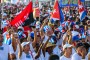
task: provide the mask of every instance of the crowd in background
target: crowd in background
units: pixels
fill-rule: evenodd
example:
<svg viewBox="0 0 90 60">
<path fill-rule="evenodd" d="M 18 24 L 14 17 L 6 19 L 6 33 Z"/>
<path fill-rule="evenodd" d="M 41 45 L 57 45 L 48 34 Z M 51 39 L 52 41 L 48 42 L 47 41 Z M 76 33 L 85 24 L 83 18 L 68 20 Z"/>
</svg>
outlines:
<svg viewBox="0 0 90 60">
<path fill-rule="evenodd" d="M 79 16 L 78 9 L 77 7 L 69 7 L 69 9 L 70 10 L 66 11 L 65 8 L 62 8 L 64 15 L 64 21 L 61 25 L 60 20 L 54 20 L 50 19 L 50 15 L 53 10 L 53 6 L 52 8 L 49 4 L 49 6 L 45 4 L 42 4 L 42 8 L 40 10 L 40 17 L 35 17 L 35 20 L 36 24 L 32 26 L 27 26 L 31 29 L 26 32 L 22 26 L 19 26 L 18 28 L 10 26 L 6 23 L 6 22 L 8 21 L 9 22 L 16 16 L 18 15 L 20 11 L 22 11 L 25 6 L 23 5 L 9 5 L 5 4 L 5 6 L 3 8 L 3 14 L 2 13 L 2 7 L 0 7 L 0 18 L 1 24 L 5 23 L 5 25 L 1 26 L 0 39 L 0 60 L 90 60 L 90 8 L 88 7 L 86 7 L 87 15 L 81 23 Z M 3 16 L 2 18 L 2 14 Z M 4 28 L 5 27 L 5 30 Z"/>
</svg>

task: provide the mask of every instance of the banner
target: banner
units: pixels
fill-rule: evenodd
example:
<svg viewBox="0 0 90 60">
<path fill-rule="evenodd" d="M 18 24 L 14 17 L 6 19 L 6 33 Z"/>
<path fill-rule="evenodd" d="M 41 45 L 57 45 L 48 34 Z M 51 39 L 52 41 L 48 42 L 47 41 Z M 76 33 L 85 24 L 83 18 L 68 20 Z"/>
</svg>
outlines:
<svg viewBox="0 0 90 60">
<path fill-rule="evenodd" d="M 23 8 L 25 9 L 19 14 L 10 22 L 11 26 L 16 26 L 17 27 L 21 25 L 25 25 L 24 26 L 31 24 L 33 22 L 34 22 L 33 16 L 32 3 L 31 1 L 26 7 L 27 8 Z"/>
<path fill-rule="evenodd" d="M 12 5 L 13 4 L 16 4 L 20 1 L 18 0 L 11 0 Z"/>
<path fill-rule="evenodd" d="M 70 6 L 78 6 L 78 0 L 60 0 L 60 5 L 61 7 Z"/>
</svg>

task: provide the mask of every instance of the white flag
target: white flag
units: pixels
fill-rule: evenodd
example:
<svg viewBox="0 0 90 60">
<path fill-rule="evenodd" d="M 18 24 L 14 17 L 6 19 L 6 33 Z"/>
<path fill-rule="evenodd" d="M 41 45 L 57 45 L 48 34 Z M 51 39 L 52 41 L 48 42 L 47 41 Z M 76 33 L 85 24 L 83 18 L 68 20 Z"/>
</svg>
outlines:
<svg viewBox="0 0 90 60">
<path fill-rule="evenodd" d="M 13 4 L 16 4 L 20 1 L 18 0 L 11 0 L 12 5 Z"/>
</svg>

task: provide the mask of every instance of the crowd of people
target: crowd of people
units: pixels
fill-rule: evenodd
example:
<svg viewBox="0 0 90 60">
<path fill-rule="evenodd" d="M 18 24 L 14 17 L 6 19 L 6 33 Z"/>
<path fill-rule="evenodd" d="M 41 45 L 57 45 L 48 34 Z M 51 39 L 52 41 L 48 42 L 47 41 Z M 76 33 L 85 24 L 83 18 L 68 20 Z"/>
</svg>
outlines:
<svg viewBox="0 0 90 60">
<path fill-rule="evenodd" d="M 54 11 L 53 10 L 53 7 L 42 4 L 42 8 L 40 10 L 40 17 L 36 17 L 35 20 L 35 25 L 31 26 L 28 25 L 28 27 L 31 29 L 27 31 L 26 32 L 22 26 L 17 27 L 14 27 L 7 25 L 7 23 L 1 27 L 0 38 L 0 60 L 90 60 L 90 8 L 86 7 L 87 16 L 82 20 L 84 21 L 80 21 L 78 10 L 78 8 L 76 7 L 69 7 L 69 11 L 65 11 L 63 7 L 62 9 L 64 14 L 64 22 L 62 23 L 60 23 L 60 20 L 54 20 L 50 19 L 50 12 Z M 0 16 L 1 23 L 6 23 L 4 22 L 8 21 L 10 22 L 14 17 L 18 15 L 17 11 L 18 12 L 22 11 L 25 6 L 23 5 L 5 5 L 4 8 L 4 13 L 0 12 L 1 13 Z M 3 14 L 3 19 L 2 17 Z M 0 11 L 2 11 L 1 9 Z M 5 30 L 4 28 L 5 26 Z"/>
</svg>

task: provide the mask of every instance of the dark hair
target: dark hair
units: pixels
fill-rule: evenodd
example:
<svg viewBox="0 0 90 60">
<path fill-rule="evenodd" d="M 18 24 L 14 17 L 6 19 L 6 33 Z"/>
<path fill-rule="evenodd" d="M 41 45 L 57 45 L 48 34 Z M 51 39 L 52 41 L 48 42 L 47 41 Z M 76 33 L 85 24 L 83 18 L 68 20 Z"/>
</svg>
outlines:
<svg viewBox="0 0 90 60">
<path fill-rule="evenodd" d="M 88 43 L 84 43 L 86 49 L 88 50 L 90 46 Z"/>
<path fill-rule="evenodd" d="M 57 55 L 50 55 L 49 60 L 59 60 L 59 56 Z"/>
<path fill-rule="evenodd" d="M 28 39 L 26 38 L 21 38 L 20 41 L 21 44 L 23 42 Z"/>
<path fill-rule="evenodd" d="M 76 46 L 76 49 L 79 47 L 83 46 L 84 47 L 86 46 L 84 44 L 80 42 L 80 44 L 79 42 Z"/>
</svg>

